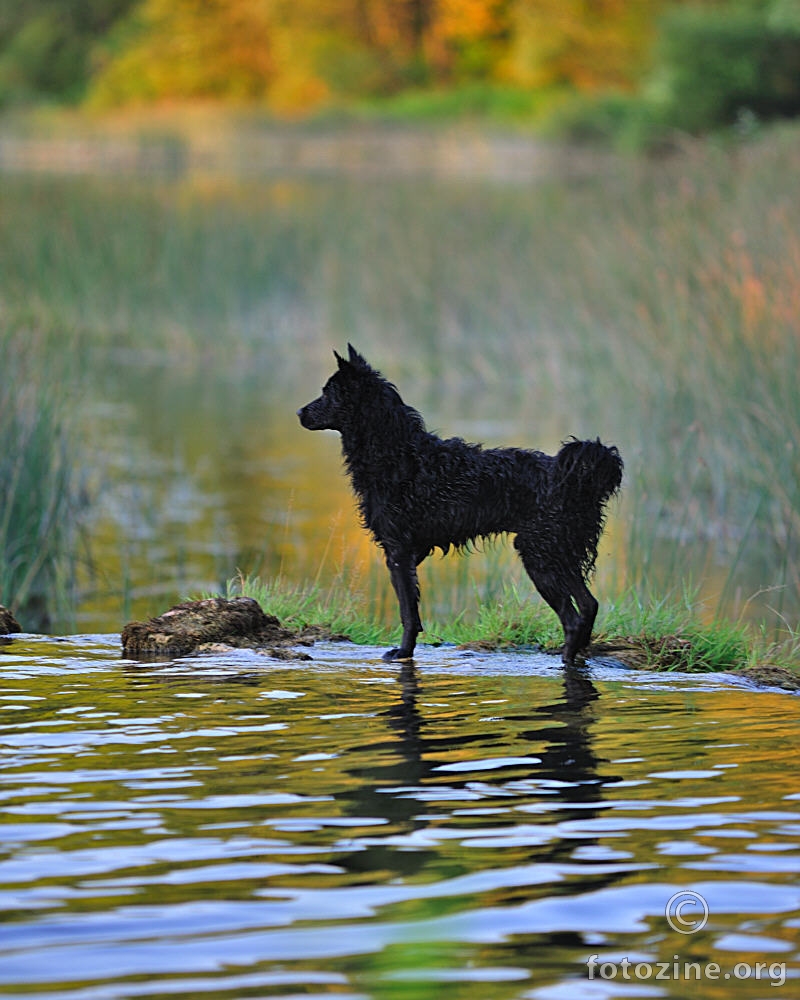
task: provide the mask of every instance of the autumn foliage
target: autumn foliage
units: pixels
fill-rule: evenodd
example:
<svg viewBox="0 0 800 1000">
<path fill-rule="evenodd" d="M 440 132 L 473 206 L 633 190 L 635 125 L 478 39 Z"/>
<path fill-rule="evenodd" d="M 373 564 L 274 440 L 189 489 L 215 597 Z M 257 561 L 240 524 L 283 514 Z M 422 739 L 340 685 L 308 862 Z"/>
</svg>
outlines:
<svg viewBox="0 0 800 1000">
<path fill-rule="evenodd" d="M 98 58 L 98 68 L 91 90 L 94 101 L 104 104 L 196 97 L 259 101 L 278 109 L 305 109 L 339 98 L 388 95 L 410 87 L 442 87 L 477 81 L 532 87 L 568 84 L 579 89 L 630 85 L 641 68 L 663 0 L 537 0 L 239 0 L 144 0 L 112 35 Z"/>
<path fill-rule="evenodd" d="M 90 0 L 0 0 L 0 107 L 39 100 L 77 102 L 85 100 L 99 108 L 194 100 L 254 105 L 273 112 L 294 114 L 401 95 L 416 99 L 469 94 L 476 110 L 499 94 L 507 107 L 530 113 L 532 99 L 557 108 L 566 94 L 578 102 L 578 131 L 619 131 L 627 119 L 652 121 L 667 129 L 701 131 L 754 115 L 759 119 L 794 116 L 800 109 L 800 0 Z"/>
</svg>

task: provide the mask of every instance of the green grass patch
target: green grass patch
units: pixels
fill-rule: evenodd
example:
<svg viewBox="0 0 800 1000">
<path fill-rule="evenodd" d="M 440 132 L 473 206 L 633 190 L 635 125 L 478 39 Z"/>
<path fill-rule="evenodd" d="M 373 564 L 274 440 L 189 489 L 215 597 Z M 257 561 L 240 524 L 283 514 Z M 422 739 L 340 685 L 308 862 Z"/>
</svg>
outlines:
<svg viewBox="0 0 800 1000">
<path fill-rule="evenodd" d="M 263 580 L 257 576 L 239 574 L 228 581 L 223 597 L 230 599 L 240 596 L 250 597 L 256 600 L 267 614 L 275 615 L 286 627 L 301 630 L 308 627 L 318 626 L 342 635 L 359 644 L 374 645 L 390 642 L 395 630 L 369 616 L 364 610 L 368 605 L 363 593 L 347 588 L 344 584 L 324 589 L 314 583 L 300 584 L 287 581 L 280 577 L 270 580 Z"/>
<path fill-rule="evenodd" d="M 636 594 L 629 592 L 610 605 L 601 616 L 595 640 L 598 647 L 620 657 L 626 664 L 648 669 L 687 672 L 729 671 L 744 669 L 766 653 L 748 626 L 724 620 L 704 620 L 696 596 L 687 591 L 678 598 L 663 598 L 642 602 Z"/>
<path fill-rule="evenodd" d="M 743 624 L 724 621 L 704 621 L 692 595 L 686 593 L 679 599 L 662 599 L 645 604 L 631 593 L 607 604 L 598 620 L 591 655 L 610 656 L 628 666 L 655 671 L 696 672 L 787 670 L 794 676 L 800 650 L 800 635 L 788 633 L 779 644 Z M 361 592 L 343 586 L 324 591 L 317 585 L 288 585 L 283 580 L 264 581 L 257 577 L 240 575 L 228 581 L 225 597 L 249 596 L 258 601 L 266 613 L 277 616 L 285 626 L 301 630 L 315 625 L 364 645 L 387 645 L 399 639 L 401 628 L 387 626 L 369 617 L 369 602 Z M 542 602 L 521 594 L 510 584 L 497 600 L 480 605 L 469 621 L 463 614 L 429 623 L 421 638 L 427 645 L 446 643 L 483 649 L 536 648 L 555 653 L 564 639 L 556 615 Z"/>
<path fill-rule="evenodd" d="M 374 121 L 397 122 L 412 124 L 432 122 L 437 124 L 468 121 L 483 124 L 518 124 L 531 126 L 554 100 L 548 91 L 526 89 L 482 82 L 473 82 L 458 86 L 431 89 L 421 88 L 404 90 L 393 96 L 351 103 L 338 112 L 343 118 L 359 117 Z"/>
</svg>

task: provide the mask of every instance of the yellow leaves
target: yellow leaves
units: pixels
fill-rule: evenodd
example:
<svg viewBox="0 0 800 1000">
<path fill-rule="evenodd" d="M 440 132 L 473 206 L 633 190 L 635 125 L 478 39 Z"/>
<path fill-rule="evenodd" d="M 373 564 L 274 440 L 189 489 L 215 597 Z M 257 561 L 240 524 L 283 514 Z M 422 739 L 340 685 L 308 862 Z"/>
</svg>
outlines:
<svg viewBox="0 0 800 1000">
<path fill-rule="evenodd" d="M 302 33 L 279 25 L 272 34 L 275 59 L 275 75 L 268 92 L 268 104 L 278 115 L 292 116 L 323 104 L 329 96 L 329 88 L 315 70 L 311 40 Z"/>
<path fill-rule="evenodd" d="M 266 0 L 145 0 L 138 14 L 138 29 L 135 40 L 102 70 L 94 86 L 93 99 L 98 104 L 120 103 L 133 99 L 219 97 L 235 100 L 252 100 L 263 96 L 273 76 L 270 6 Z"/>
</svg>

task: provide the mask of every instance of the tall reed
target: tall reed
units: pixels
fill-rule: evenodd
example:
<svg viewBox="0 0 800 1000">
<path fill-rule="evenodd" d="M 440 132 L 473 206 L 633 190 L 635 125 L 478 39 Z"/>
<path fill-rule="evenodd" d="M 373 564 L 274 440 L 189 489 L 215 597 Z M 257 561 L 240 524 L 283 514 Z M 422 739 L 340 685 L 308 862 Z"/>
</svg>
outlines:
<svg viewBox="0 0 800 1000">
<path fill-rule="evenodd" d="M 40 337 L 26 328 L 11 329 L 0 317 L 0 601 L 14 609 L 25 631 L 47 630 L 55 620 L 61 628 L 69 627 L 74 608 L 75 568 L 78 556 L 77 526 L 80 512 L 78 477 L 65 423 L 63 391 Z"/>
</svg>

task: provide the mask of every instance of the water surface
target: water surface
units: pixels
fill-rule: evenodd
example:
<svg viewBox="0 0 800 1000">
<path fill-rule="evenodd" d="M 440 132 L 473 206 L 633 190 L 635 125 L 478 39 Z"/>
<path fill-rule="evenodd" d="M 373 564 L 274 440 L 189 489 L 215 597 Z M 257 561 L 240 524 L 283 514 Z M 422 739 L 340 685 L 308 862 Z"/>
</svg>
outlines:
<svg viewBox="0 0 800 1000">
<path fill-rule="evenodd" d="M 800 961 L 800 794 L 796 749 L 800 700 L 784 693 L 753 690 L 730 678 L 637 674 L 603 662 L 566 675 L 554 659 L 530 653 L 505 656 L 422 646 L 414 668 L 382 664 L 377 650 L 336 643 L 315 646 L 313 662 L 289 666 L 248 651 L 146 665 L 120 659 L 118 635 L 61 638 L 23 637 L 0 649 L 0 836 L 0 994 L 78 1000 L 185 995 L 228 1000 L 247 997 L 427 998 L 441 993 L 460 998 L 696 997 L 792 995 Z M 670 898 L 686 890 L 701 894 L 709 911 L 705 925 L 691 934 L 674 931 L 664 914 Z M 679 912 L 690 930 L 702 915 L 696 900 Z M 703 976 L 688 983 L 684 962 L 695 963 Z"/>
</svg>

